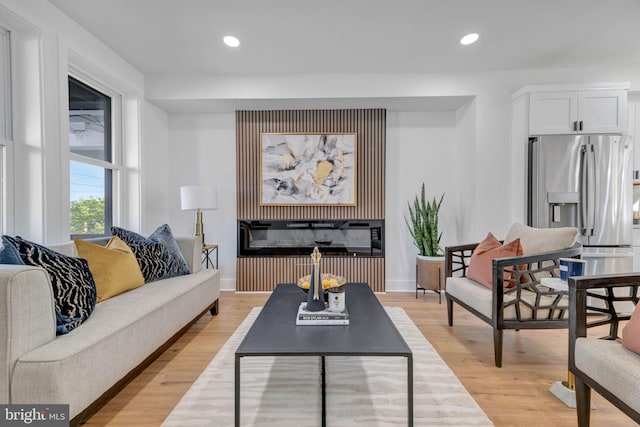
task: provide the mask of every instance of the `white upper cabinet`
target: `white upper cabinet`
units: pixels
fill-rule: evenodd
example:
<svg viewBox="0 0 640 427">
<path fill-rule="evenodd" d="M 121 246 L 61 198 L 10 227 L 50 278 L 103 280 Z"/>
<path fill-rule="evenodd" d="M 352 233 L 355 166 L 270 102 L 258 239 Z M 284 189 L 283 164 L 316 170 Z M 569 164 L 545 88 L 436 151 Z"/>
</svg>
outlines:
<svg viewBox="0 0 640 427">
<path fill-rule="evenodd" d="M 530 102 L 529 135 L 557 134 L 596 133 L 625 133 L 626 127 L 627 105 L 627 90 L 598 90 L 543 92 L 530 92 Z"/>
<path fill-rule="evenodd" d="M 578 112 L 580 124 L 581 133 L 624 133 L 626 129 L 627 103 L 627 90 L 612 90 L 606 91 L 587 91 L 578 93 Z"/>
<path fill-rule="evenodd" d="M 529 132 L 531 135 L 554 134 L 561 134 L 574 133 L 573 127 L 578 120 L 578 92 L 572 91 L 564 92 L 535 92 L 530 94 L 530 109 Z"/>
</svg>

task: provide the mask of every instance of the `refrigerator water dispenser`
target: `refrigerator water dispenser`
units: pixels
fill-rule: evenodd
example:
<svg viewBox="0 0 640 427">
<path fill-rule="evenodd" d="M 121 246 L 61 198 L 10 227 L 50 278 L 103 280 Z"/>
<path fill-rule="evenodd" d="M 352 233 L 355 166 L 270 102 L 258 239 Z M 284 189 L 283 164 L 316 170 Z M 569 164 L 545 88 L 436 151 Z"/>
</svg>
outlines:
<svg viewBox="0 0 640 427">
<path fill-rule="evenodd" d="M 549 208 L 549 215 L 548 213 L 549 222 L 548 227 L 553 228 L 573 226 L 578 222 L 578 212 L 580 196 L 578 192 L 549 192 L 547 195 L 547 201 Z"/>
</svg>

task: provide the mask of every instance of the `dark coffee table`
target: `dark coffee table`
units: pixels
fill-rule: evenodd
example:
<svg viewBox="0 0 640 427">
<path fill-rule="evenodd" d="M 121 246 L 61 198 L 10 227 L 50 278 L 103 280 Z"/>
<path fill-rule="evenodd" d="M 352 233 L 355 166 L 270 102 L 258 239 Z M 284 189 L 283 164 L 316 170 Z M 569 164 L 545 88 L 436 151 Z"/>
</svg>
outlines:
<svg viewBox="0 0 640 427">
<path fill-rule="evenodd" d="M 346 288 L 346 302 L 350 317 L 350 325 L 341 325 L 295 326 L 296 315 L 300 302 L 306 301 L 306 293 L 294 284 L 279 284 L 270 297 L 235 353 L 235 425 L 240 427 L 240 391 L 241 381 L 240 374 L 241 358 L 253 356 L 320 356 L 322 364 L 322 427 L 326 426 L 326 391 L 325 356 L 380 356 L 407 357 L 408 426 L 413 426 L 413 365 L 412 352 L 382 306 L 366 283 L 347 283 Z"/>
</svg>

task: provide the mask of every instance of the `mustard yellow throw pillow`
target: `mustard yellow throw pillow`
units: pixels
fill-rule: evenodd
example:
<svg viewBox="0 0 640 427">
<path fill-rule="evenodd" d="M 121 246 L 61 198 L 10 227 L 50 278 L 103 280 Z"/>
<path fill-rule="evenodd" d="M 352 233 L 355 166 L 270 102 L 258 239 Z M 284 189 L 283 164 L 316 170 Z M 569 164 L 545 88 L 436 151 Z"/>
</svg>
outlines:
<svg viewBox="0 0 640 427">
<path fill-rule="evenodd" d="M 87 260 L 96 285 L 97 293 L 97 303 L 130 290 L 142 286 L 145 282 L 135 256 L 129 247 L 117 236 L 113 236 L 105 247 L 76 238 L 74 242 L 78 256 Z"/>
</svg>

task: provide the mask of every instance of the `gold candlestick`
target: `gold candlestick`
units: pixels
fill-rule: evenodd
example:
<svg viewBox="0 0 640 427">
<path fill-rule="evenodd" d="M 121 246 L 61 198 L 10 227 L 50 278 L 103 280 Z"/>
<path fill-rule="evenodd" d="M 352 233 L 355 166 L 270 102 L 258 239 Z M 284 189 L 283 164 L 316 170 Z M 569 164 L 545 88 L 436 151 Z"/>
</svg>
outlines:
<svg viewBox="0 0 640 427">
<path fill-rule="evenodd" d="M 322 286 L 322 282 L 321 282 L 319 265 L 320 263 L 321 255 L 317 247 L 315 247 L 311 256 L 313 261 L 314 269 L 314 279 L 315 285 L 314 290 L 314 294 L 313 296 L 314 300 L 319 300 L 319 290 Z"/>
</svg>

